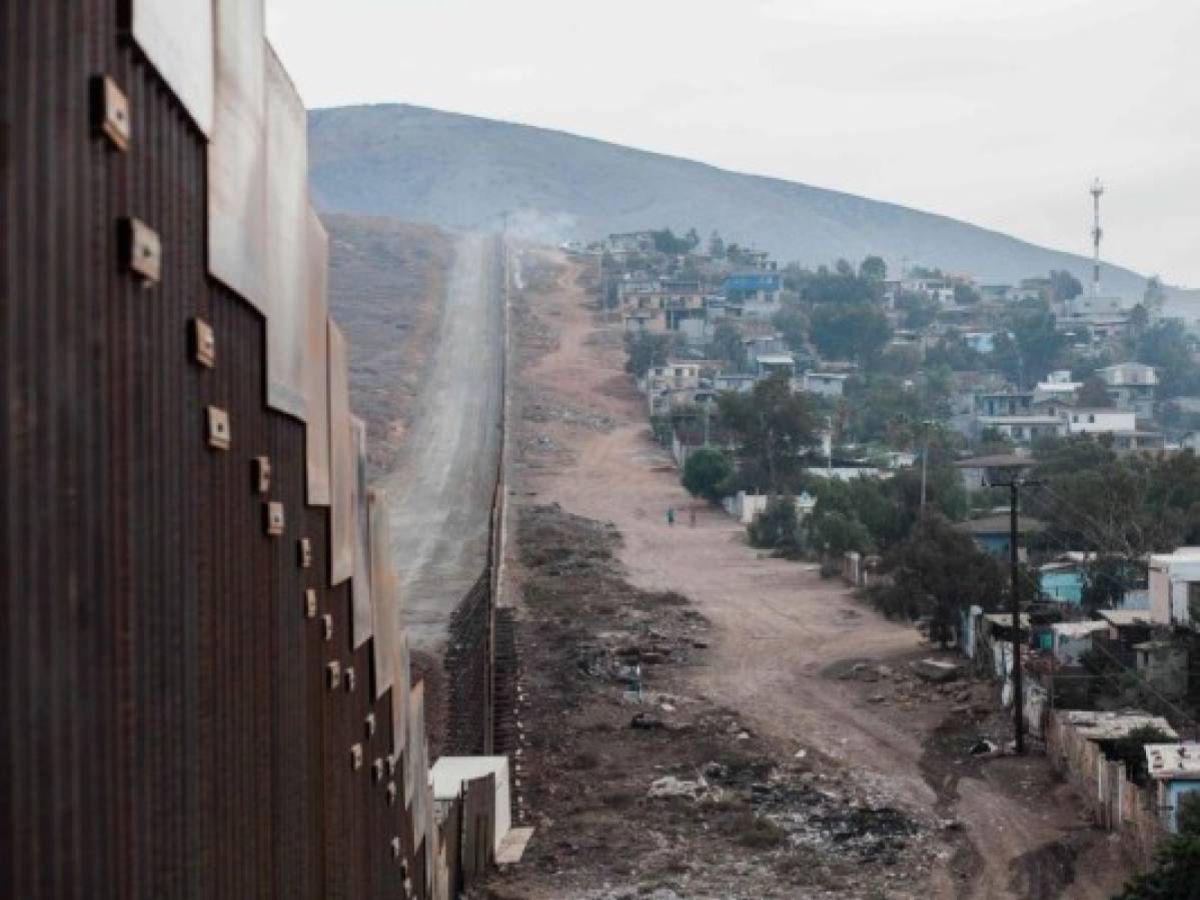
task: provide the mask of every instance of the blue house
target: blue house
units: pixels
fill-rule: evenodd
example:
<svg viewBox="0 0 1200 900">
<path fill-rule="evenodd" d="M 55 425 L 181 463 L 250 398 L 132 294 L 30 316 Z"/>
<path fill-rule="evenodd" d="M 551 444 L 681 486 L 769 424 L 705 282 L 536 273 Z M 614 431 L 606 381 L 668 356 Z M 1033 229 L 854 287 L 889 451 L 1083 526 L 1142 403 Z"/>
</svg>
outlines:
<svg viewBox="0 0 1200 900">
<path fill-rule="evenodd" d="M 1200 743 L 1195 742 L 1164 744 L 1147 744 L 1144 748 L 1147 760 L 1147 772 L 1157 785 L 1157 805 L 1163 811 L 1164 823 L 1171 833 L 1178 833 L 1178 815 L 1181 803 L 1186 796 L 1191 795 L 1191 801 L 1200 803 Z"/>
<path fill-rule="evenodd" d="M 1081 604 L 1084 584 L 1083 575 L 1079 565 L 1071 562 L 1052 562 L 1041 566 L 1038 573 L 1041 599 L 1077 606 Z"/>
<path fill-rule="evenodd" d="M 980 548 L 986 552 L 1002 558 L 1008 558 L 1010 551 L 1010 518 L 1008 514 L 997 514 L 960 523 L 956 527 L 960 530 L 970 534 Z M 1025 539 L 1030 534 L 1041 530 L 1043 526 L 1040 521 L 1026 516 L 1019 516 L 1018 529 L 1019 557 L 1024 559 L 1026 554 L 1024 547 Z"/>
<path fill-rule="evenodd" d="M 782 287 L 782 276 L 774 272 L 754 272 L 742 274 L 732 274 L 726 277 L 723 284 L 723 291 L 727 300 L 733 302 L 750 300 L 755 301 L 776 302 Z"/>
</svg>

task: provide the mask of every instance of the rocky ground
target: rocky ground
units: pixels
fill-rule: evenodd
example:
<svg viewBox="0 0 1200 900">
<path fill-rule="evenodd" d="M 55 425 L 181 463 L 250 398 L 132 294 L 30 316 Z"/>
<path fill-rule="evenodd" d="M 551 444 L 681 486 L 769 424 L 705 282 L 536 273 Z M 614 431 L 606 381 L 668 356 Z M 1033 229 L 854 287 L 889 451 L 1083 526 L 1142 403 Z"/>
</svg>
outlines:
<svg viewBox="0 0 1200 900">
<path fill-rule="evenodd" d="M 628 583 L 615 556 L 622 539 L 614 527 L 572 515 L 558 507 L 529 505 L 520 510 L 517 540 L 525 576 L 522 657 L 525 692 L 538 698 L 522 716 L 528 742 L 519 762 L 523 777 L 522 810 L 539 832 L 518 872 L 494 879 L 491 897 L 676 897 L 915 896 L 928 862 L 944 852 L 942 832 L 956 823 L 915 817 L 888 804 L 814 752 L 781 745 L 754 730 L 736 714 L 689 691 L 687 669 L 708 664 L 710 623 L 681 594 L 641 591 Z"/>
</svg>

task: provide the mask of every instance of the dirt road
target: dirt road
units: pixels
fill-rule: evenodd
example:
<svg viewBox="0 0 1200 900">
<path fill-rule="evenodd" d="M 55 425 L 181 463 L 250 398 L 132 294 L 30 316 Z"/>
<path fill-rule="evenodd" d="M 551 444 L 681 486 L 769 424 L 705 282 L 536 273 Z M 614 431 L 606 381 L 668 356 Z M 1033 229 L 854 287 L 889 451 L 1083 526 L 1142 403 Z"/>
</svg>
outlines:
<svg viewBox="0 0 1200 900">
<path fill-rule="evenodd" d="M 491 499 L 495 481 L 502 396 L 503 319 L 502 244 L 493 236 L 467 235 L 458 239 L 432 361 L 419 398 L 419 411 L 406 437 L 399 467 L 379 481 L 389 497 L 393 556 L 399 577 L 410 643 L 415 649 L 436 651 L 443 645 L 448 618 L 482 570 L 486 558 Z"/>
<path fill-rule="evenodd" d="M 1049 774 L 1043 759 L 1001 759 L 976 778 L 930 752 L 931 736 L 951 711 L 948 703 L 917 711 L 871 703 L 860 684 L 831 677 L 830 670 L 851 660 L 902 661 L 921 650 L 916 630 L 881 617 L 834 581 L 822 580 L 813 567 L 763 557 L 745 544 L 743 528 L 713 508 L 696 505 L 695 525 L 689 524 L 693 503 L 682 489 L 670 458 L 650 439 L 642 399 L 620 372 L 623 359 L 618 333 L 597 323 L 576 280 L 578 270 L 567 268 L 555 288 L 532 299 L 532 312 L 549 327 L 551 350 L 527 362 L 521 376 L 523 390 L 538 403 L 552 402 L 616 422 L 609 431 L 578 426 L 581 414 L 543 425 L 522 478 L 522 491 L 538 503 L 558 502 L 568 512 L 615 524 L 625 538 L 620 557 L 638 589 L 679 591 L 714 623 L 711 664 L 696 667 L 691 677 L 696 694 L 737 711 L 760 730 L 799 750 L 804 747 L 824 755 L 900 805 L 961 824 L 967 838 L 930 873 L 929 893 L 944 897 L 1107 897 L 1123 874 L 1111 860 L 1113 843 L 1081 822 L 1079 804 Z M 1042 872 L 1040 866 L 1065 854 L 1072 860 L 1062 871 Z M 678 513 L 674 527 L 667 525 L 666 511 L 673 507 Z"/>
</svg>

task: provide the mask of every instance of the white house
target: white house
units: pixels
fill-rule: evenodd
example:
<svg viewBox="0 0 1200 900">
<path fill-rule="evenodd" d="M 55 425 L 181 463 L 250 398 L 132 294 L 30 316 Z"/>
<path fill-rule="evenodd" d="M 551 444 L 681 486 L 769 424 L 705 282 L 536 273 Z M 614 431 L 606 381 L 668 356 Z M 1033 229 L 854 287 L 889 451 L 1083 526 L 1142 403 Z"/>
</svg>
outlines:
<svg viewBox="0 0 1200 900">
<path fill-rule="evenodd" d="M 1109 394 L 1119 407 L 1133 410 L 1144 418 L 1152 418 L 1155 395 L 1160 381 L 1154 367 L 1136 362 L 1125 362 L 1102 368 L 1097 370 L 1096 375 L 1105 382 Z"/>
<path fill-rule="evenodd" d="M 1120 410 L 1108 408 L 1072 408 L 1065 412 L 1069 434 L 1082 434 L 1132 432 L 1136 430 L 1136 413 L 1131 410 Z"/>
<path fill-rule="evenodd" d="M 1156 624 L 1194 626 L 1200 619 L 1200 547 L 1182 547 L 1169 554 L 1155 554 L 1150 557 L 1149 578 L 1150 618 Z"/>
<path fill-rule="evenodd" d="M 801 377 L 799 386 L 802 391 L 827 397 L 841 397 L 844 392 L 845 383 L 849 378 L 849 374 L 818 372 L 807 372 Z"/>
</svg>

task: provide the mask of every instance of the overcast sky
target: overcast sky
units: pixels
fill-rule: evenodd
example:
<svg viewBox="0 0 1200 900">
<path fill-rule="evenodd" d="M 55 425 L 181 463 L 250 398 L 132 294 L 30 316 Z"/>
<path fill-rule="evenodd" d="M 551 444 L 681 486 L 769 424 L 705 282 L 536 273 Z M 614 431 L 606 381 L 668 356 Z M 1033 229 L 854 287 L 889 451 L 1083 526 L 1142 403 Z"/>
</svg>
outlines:
<svg viewBox="0 0 1200 900">
<path fill-rule="evenodd" d="M 1109 187 L 1104 200 L 1105 258 L 1186 286 L 1200 286 L 1200 2 L 1189 0 L 617 0 L 588 4 L 554 0 L 267 0 L 269 35 L 310 107 L 379 102 L 402 102 L 546 127 L 689 158 L 744 172 L 776 176 L 942 213 L 1060 249 L 1090 254 L 1088 184 L 1098 174 Z"/>
</svg>

